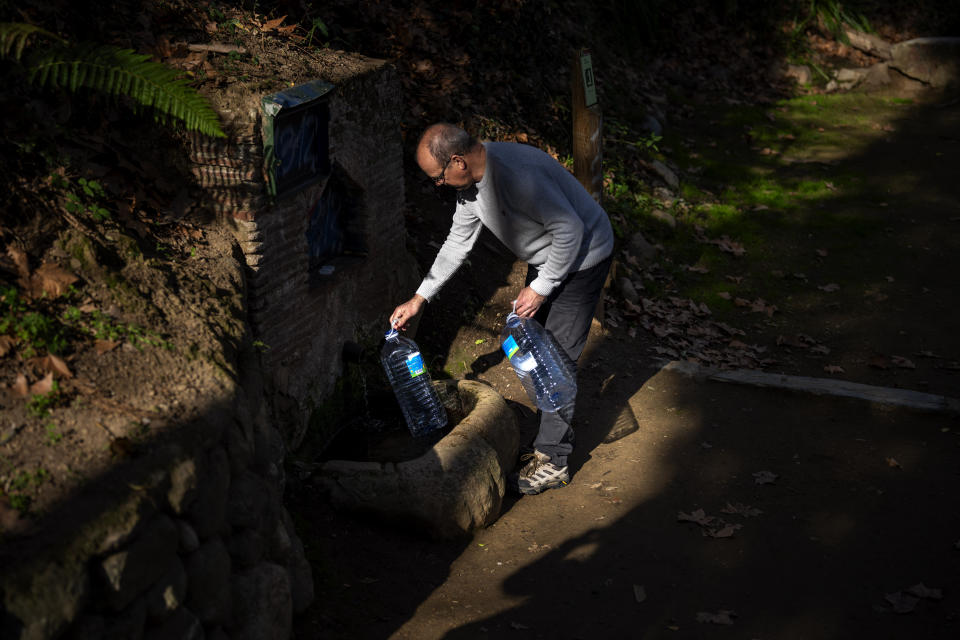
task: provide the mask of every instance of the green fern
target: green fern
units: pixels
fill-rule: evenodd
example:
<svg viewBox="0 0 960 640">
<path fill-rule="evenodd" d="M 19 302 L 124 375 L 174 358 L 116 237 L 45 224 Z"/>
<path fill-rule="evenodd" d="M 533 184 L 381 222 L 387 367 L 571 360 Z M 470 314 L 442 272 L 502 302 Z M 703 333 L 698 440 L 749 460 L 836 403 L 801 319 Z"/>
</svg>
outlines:
<svg viewBox="0 0 960 640">
<path fill-rule="evenodd" d="M 0 56 L 7 58 L 12 57 L 16 60 L 20 60 L 29 36 L 36 34 L 61 42 L 65 42 L 56 35 L 37 26 L 25 23 L 0 23 Z"/>
<path fill-rule="evenodd" d="M 44 88 L 63 88 L 75 93 L 79 88 L 88 88 L 115 96 L 124 95 L 151 109 L 159 122 L 169 116 L 182 121 L 188 130 L 195 130 L 205 135 L 226 138 L 216 113 L 205 99 L 183 79 L 175 69 L 149 60 L 149 56 L 107 45 L 70 45 L 55 35 L 38 27 L 22 23 L 0 23 L 0 57 L 23 61 L 28 81 Z M 53 39 L 58 43 L 23 58 L 23 51 L 31 35 L 38 35 Z"/>
</svg>

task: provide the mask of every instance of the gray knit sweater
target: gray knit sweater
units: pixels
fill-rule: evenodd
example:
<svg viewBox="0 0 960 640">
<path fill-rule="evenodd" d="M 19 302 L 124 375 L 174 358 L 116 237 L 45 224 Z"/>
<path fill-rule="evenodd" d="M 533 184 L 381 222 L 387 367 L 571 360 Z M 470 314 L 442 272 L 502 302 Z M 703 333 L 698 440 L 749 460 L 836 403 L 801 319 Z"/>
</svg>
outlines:
<svg viewBox="0 0 960 640">
<path fill-rule="evenodd" d="M 476 186 L 475 194 L 468 192 L 460 194 L 449 233 L 434 262 L 417 291 L 429 301 L 454 274 L 469 254 L 481 232 L 481 226 L 485 226 L 520 259 L 536 267 L 539 273 L 530 285 L 538 294 L 549 296 L 568 274 L 595 266 L 611 254 L 614 242 L 611 225 L 605 212 L 570 173 L 547 153 L 528 144 L 485 142 L 486 164 L 483 178 Z"/>
</svg>

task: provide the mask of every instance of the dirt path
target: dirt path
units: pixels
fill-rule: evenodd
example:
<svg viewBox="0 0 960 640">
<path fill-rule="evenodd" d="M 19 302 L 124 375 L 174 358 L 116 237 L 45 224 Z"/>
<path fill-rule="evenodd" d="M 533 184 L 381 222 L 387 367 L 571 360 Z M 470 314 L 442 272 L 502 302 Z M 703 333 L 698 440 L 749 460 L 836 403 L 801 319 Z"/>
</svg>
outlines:
<svg viewBox="0 0 960 640">
<path fill-rule="evenodd" d="M 632 339 L 621 329 L 595 330 L 581 366 L 577 449 L 572 459 L 573 482 L 568 488 L 507 501 L 498 522 L 469 540 L 440 543 L 329 511 L 321 496 L 304 487 L 294 493 L 292 506 L 318 581 L 316 604 L 297 621 L 297 638 L 784 638 L 954 638 L 960 634 L 960 513 L 955 506 L 960 482 L 960 421 L 954 416 L 882 408 L 864 402 L 697 381 L 663 370 L 651 357 L 652 335 L 642 332 Z M 942 356 L 956 358 L 956 300 L 947 293 L 958 198 L 939 157 L 924 150 L 955 130 L 924 131 L 919 122 L 904 119 L 884 155 L 861 155 L 863 175 L 890 180 L 883 202 L 911 213 L 919 252 L 914 266 L 873 260 L 867 265 L 884 273 L 857 274 L 865 282 L 890 275 L 908 284 L 894 304 L 823 316 L 850 329 L 834 339 L 855 381 L 894 386 L 914 378 L 895 378 L 895 371 L 866 367 L 870 352 L 895 353 L 938 345 Z M 477 377 L 491 383 L 516 407 L 525 442 L 535 429 L 527 401 L 496 349 L 497 332 L 522 276 L 523 266 L 512 262 L 487 238 L 451 290 L 429 308 L 416 339 L 438 354 L 434 367 L 457 377 Z M 931 366 L 919 388 L 958 397 L 955 372 Z M 611 444 L 602 443 L 618 415 L 629 407 L 641 429 Z M 443 207 L 435 219 L 411 219 L 414 232 L 426 240 L 442 241 Z M 910 162 L 913 188 L 892 181 L 903 162 Z M 796 372 L 815 376 L 823 364 L 814 364 Z M 941 119 L 955 128 L 955 113 Z"/>
</svg>

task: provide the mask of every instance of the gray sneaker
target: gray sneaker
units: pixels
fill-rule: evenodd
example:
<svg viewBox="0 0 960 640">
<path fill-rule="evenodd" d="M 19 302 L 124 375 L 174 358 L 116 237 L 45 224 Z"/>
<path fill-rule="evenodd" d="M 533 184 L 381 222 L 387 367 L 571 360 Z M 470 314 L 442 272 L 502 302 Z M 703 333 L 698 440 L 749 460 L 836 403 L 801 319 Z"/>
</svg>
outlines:
<svg viewBox="0 0 960 640">
<path fill-rule="evenodd" d="M 567 486 L 570 478 L 567 466 L 559 467 L 552 463 L 549 456 L 535 449 L 533 452 L 522 455 L 520 459 L 521 463 L 526 462 L 519 472 L 511 476 L 510 483 L 512 488 L 522 494 L 531 495 L 540 493 L 548 489 Z"/>
</svg>

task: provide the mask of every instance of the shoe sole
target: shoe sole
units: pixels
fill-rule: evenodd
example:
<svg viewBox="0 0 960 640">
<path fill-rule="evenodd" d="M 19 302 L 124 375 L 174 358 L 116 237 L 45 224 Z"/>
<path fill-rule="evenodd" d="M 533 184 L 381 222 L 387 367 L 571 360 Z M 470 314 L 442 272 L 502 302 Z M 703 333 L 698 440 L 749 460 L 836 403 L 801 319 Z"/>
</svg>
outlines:
<svg viewBox="0 0 960 640">
<path fill-rule="evenodd" d="M 569 481 L 561 480 L 557 480 L 544 484 L 537 488 L 529 488 L 517 487 L 520 494 L 527 495 L 537 495 L 549 489 L 566 487 L 569 483 Z"/>
</svg>

